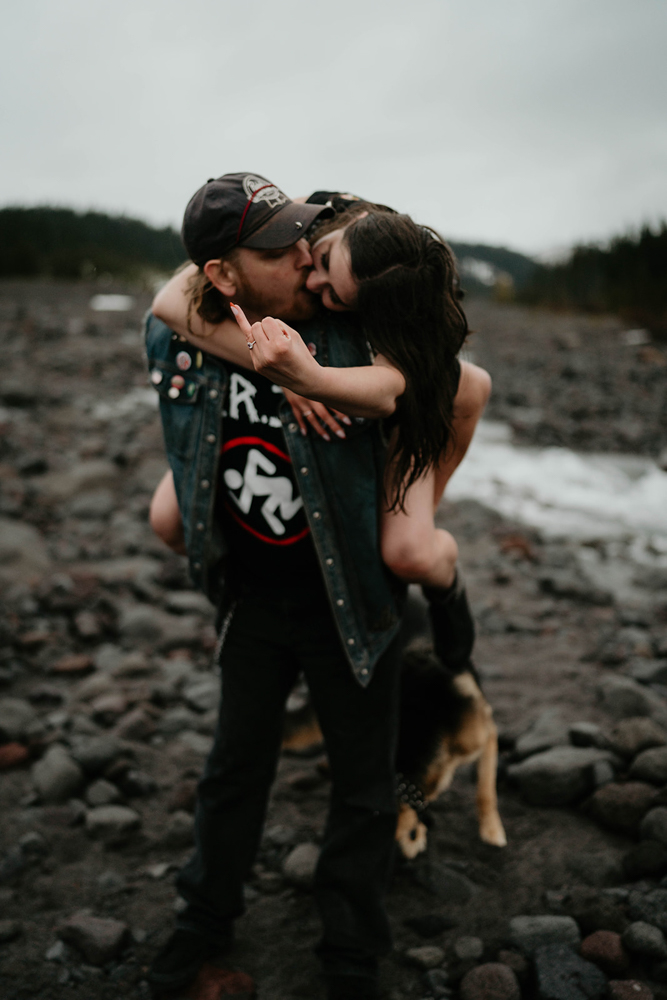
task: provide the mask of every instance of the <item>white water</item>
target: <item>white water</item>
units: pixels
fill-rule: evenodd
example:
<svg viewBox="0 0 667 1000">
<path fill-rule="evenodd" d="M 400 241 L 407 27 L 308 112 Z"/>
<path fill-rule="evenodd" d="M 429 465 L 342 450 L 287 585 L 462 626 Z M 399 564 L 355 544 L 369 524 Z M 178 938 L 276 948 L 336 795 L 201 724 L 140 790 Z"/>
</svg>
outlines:
<svg viewBox="0 0 667 1000">
<path fill-rule="evenodd" d="M 667 540 L 667 474 L 649 459 L 630 455 L 580 454 L 565 448 L 529 448 L 512 445 L 510 428 L 500 423 L 482 422 L 465 459 L 447 488 L 448 499 L 473 498 L 507 516 L 538 528 L 546 535 L 576 538 L 582 541 L 626 538 L 631 535 L 648 535 Z"/>
</svg>

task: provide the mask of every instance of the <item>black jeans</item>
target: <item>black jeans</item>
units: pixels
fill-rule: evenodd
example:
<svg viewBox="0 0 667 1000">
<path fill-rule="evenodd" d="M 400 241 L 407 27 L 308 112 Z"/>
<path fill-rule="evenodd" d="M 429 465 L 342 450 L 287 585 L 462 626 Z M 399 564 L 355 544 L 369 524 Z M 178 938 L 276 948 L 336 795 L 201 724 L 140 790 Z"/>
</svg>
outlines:
<svg viewBox="0 0 667 1000">
<path fill-rule="evenodd" d="M 396 818 L 394 763 L 397 727 L 398 657 L 395 643 L 382 657 L 366 690 L 354 678 L 334 625 L 322 583 L 318 580 L 310 587 L 284 592 L 278 582 L 274 592 L 248 592 L 237 603 L 221 654 L 222 696 L 216 737 L 198 791 L 195 853 L 178 877 L 178 889 L 189 905 L 179 918 L 178 925 L 216 936 L 228 933 L 232 920 L 243 912 L 243 886 L 257 853 L 280 746 L 285 701 L 300 671 L 305 674 L 325 740 L 332 778 L 330 809 L 313 889 L 324 927 L 318 953 L 326 975 L 375 975 L 378 956 L 390 950 L 391 940 L 383 900 L 391 870 Z"/>
</svg>

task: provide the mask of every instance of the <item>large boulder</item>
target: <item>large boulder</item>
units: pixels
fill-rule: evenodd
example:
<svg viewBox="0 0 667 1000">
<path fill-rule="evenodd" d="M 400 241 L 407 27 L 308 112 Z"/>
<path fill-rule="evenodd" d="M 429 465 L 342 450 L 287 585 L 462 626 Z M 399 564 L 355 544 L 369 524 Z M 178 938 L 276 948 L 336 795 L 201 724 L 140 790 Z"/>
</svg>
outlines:
<svg viewBox="0 0 667 1000">
<path fill-rule="evenodd" d="M 578 947 L 581 939 L 579 929 L 575 920 L 571 916 L 549 915 L 525 916 L 521 915 L 513 918 L 510 922 L 510 937 L 513 944 L 524 954 L 530 956 L 539 948 L 547 945 L 562 944 Z"/>
<path fill-rule="evenodd" d="M 635 835 L 638 831 L 643 818 L 649 810 L 656 795 L 656 789 L 647 783 L 636 782 L 610 783 L 596 790 L 590 801 L 589 810 L 592 817 L 603 826 L 616 832 L 628 835 Z"/>
<path fill-rule="evenodd" d="M 554 944 L 538 948 L 534 959 L 538 1000 L 601 1000 L 606 995 L 607 978 L 597 966 L 583 959 L 567 946 Z"/>
<path fill-rule="evenodd" d="M 536 754 L 521 762 L 508 768 L 508 777 L 517 783 L 524 798 L 531 804 L 561 806 L 576 802 L 592 791 L 596 784 L 595 767 L 603 763 L 613 764 L 613 758 L 609 752 L 592 747 L 584 748 L 568 746 L 561 746 Z"/>
<path fill-rule="evenodd" d="M 79 950 L 89 964 L 101 966 L 111 961 L 117 956 L 129 934 L 129 930 L 126 924 L 114 919 L 95 917 L 88 909 L 76 913 L 66 920 L 57 930 L 58 938 Z"/>
<path fill-rule="evenodd" d="M 72 758 L 65 748 L 59 744 L 53 744 L 46 752 L 43 758 L 34 764 L 32 770 L 32 777 L 35 788 L 43 800 L 48 803 L 56 803 L 61 802 L 77 794 L 84 782 L 84 775 L 82 769 Z"/>
</svg>

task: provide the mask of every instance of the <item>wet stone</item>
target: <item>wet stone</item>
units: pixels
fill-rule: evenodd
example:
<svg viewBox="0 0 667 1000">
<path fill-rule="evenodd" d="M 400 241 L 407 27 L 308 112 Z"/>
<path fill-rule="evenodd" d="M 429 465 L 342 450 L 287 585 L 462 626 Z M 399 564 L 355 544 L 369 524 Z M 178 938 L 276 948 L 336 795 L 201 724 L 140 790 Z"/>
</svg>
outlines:
<svg viewBox="0 0 667 1000">
<path fill-rule="evenodd" d="M 296 846 L 289 854 L 283 863 L 283 873 L 287 881 L 301 888 L 311 888 L 320 852 L 316 845 L 311 843 L 304 843 Z"/>
<path fill-rule="evenodd" d="M 667 960 L 667 944 L 664 934 L 659 928 L 643 921 L 636 921 L 629 926 L 622 935 L 622 942 L 629 952 L 648 958 L 656 960 Z"/>
<path fill-rule="evenodd" d="M 535 954 L 535 972 L 537 987 L 537 997 L 541 1000 L 601 1000 L 605 995 L 607 980 L 605 975 L 593 964 L 584 960 L 566 945 L 557 945 L 553 944 L 538 948 Z"/>
<path fill-rule="evenodd" d="M 90 776 L 102 773 L 107 767 L 121 755 L 123 749 L 118 740 L 111 736 L 80 736 L 71 740 L 71 753 L 73 757 Z"/>
<path fill-rule="evenodd" d="M 98 779 L 91 784 L 87 789 L 85 795 L 86 802 L 91 806 L 94 807 L 117 803 L 121 800 L 121 795 L 117 787 L 113 784 L 103 779 Z"/>
<path fill-rule="evenodd" d="M 601 727 L 594 723 L 582 721 L 570 725 L 568 731 L 569 739 L 572 745 L 576 747 L 603 747 L 606 742 Z"/>
<path fill-rule="evenodd" d="M 569 746 L 561 746 L 533 755 L 519 764 L 508 767 L 508 777 L 518 785 L 522 795 L 531 805 L 565 805 L 578 801 L 594 788 L 593 764 L 609 760 L 610 756 L 607 752 L 594 748 L 580 748 Z"/>
<path fill-rule="evenodd" d="M 609 675 L 601 680 L 598 685 L 598 694 L 603 708 L 613 717 L 620 720 L 626 718 L 638 716 L 653 716 L 659 721 L 667 720 L 667 707 L 664 701 L 651 691 L 630 678 L 613 675 Z"/>
<path fill-rule="evenodd" d="M 406 959 L 412 964 L 424 970 L 428 970 L 436 968 L 443 963 L 445 956 L 443 949 L 434 945 L 425 945 L 409 949 L 405 953 Z"/>
<path fill-rule="evenodd" d="M 513 944 L 525 955 L 532 955 L 537 949 L 546 945 L 565 944 L 578 948 L 580 941 L 580 933 L 577 924 L 571 916 L 544 915 L 542 916 L 516 916 L 510 922 L 510 936 Z"/>
<path fill-rule="evenodd" d="M 557 746 L 569 745 L 569 727 L 561 718 L 559 709 L 550 708 L 544 711 L 528 730 L 517 739 L 512 757 L 517 761 L 522 760 L 538 752 Z"/>
<path fill-rule="evenodd" d="M 600 930 L 585 938 L 581 945 L 580 954 L 582 958 L 595 964 L 608 975 L 622 975 L 629 966 L 629 958 L 624 948 L 619 934 L 609 931 Z"/>
<path fill-rule="evenodd" d="M 137 707 L 124 715 L 117 724 L 114 731 L 119 738 L 140 741 L 148 740 L 156 731 L 156 726 L 152 717 L 142 707 Z"/>
<path fill-rule="evenodd" d="M 32 777 L 36 790 L 46 803 L 55 803 L 63 801 L 75 795 L 83 784 L 84 776 L 81 768 L 62 745 L 54 743 L 46 752 L 43 758 L 34 764 L 32 770 Z"/>
<path fill-rule="evenodd" d="M 647 985 L 636 980 L 627 980 L 623 981 L 615 980 L 608 983 L 608 994 L 609 1000 L 654 1000 L 654 995 L 651 989 Z"/>
<path fill-rule="evenodd" d="M 661 806 L 650 810 L 641 822 L 640 833 L 643 839 L 656 841 L 667 847 L 667 807 Z"/>
<path fill-rule="evenodd" d="M 628 782 L 626 783 L 610 783 L 595 791 L 589 805 L 590 815 L 603 826 L 616 832 L 633 835 L 638 831 L 642 819 L 648 811 L 655 796 L 655 788 L 651 785 L 639 782 Z"/>
<path fill-rule="evenodd" d="M 614 751 L 627 758 L 632 758 L 642 751 L 650 748 L 667 744 L 667 734 L 663 728 L 650 718 L 640 716 L 622 720 L 613 730 L 610 739 L 611 745 Z"/>
<path fill-rule="evenodd" d="M 482 957 L 484 950 L 484 946 L 483 942 L 480 938 L 472 936 L 461 936 L 454 941 L 453 947 L 453 951 L 457 959 L 461 961 L 478 961 Z"/>
<path fill-rule="evenodd" d="M 128 935 L 128 928 L 126 924 L 114 919 L 95 917 L 88 911 L 80 911 L 72 916 L 59 927 L 57 932 L 60 939 L 76 948 L 91 965 L 101 966 L 114 959 L 120 951 Z"/>
<path fill-rule="evenodd" d="M 516 975 L 506 964 L 498 963 L 487 963 L 470 970 L 463 978 L 460 985 L 460 1000 L 521 1000 L 521 991 Z"/>
<path fill-rule="evenodd" d="M 667 746 L 648 749 L 641 752 L 633 761 L 629 772 L 630 776 L 641 781 L 645 781 L 655 785 L 664 785 L 667 781 Z"/>
<path fill-rule="evenodd" d="M 135 811 L 127 807 L 118 805 L 106 805 L 93 808 L 86 815 L 86 830 L 92 839 L 98 839 L 108 843 L 121 842 L 138 829 L 141 824 L 141 818 Z"/>
<path fill-rule="evenodd" d="M 23 699 L 11 697 L 0 698 L 0 742 L 19 742 L 26 737 L 30 726 L 34 721 L 36 717 L 35 711 L 29 703 Z"/>
<path fill-rule="evenodd" d="M 667 846 L 654 840 L 644 840 L 640 844 L 634 845 L 623 857 L 623 868 L 627 877 L 632 880 L 655 877 L 659 877 L 667 873 Z"/>
<path fill-rule="evenodd" d="M 18 938 L 22 933 L 22 926 L 20 922 L 16 920 L 4 919 L 0 919 L 0 945 L 6 944 Z"/>
<path fill-rule="evenodd" d="M 663 932 L 667 934 L 667 888 L 657 888 L 645 894 L 637 891 L 631 891 L 628 903 L 628 914 L 632 921 L 643 921 L 660 928 Z"/>
<path fill-rule="evenodd" d="M 177 810 L 168 819 L 162 841 L 165 847 L 173 849 L 180 849 L 188 847 L 192 845 L 194 841 L 194 817 L 189 813 L 182 810 Z"/>
</svg>

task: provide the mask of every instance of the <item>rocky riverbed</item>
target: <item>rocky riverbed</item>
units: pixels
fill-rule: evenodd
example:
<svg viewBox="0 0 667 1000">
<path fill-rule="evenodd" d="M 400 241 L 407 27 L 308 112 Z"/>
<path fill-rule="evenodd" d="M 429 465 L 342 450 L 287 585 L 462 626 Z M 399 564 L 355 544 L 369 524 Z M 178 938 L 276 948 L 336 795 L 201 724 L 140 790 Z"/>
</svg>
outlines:
<svg viewBox="0 0 667 1000">
<path fill-rule="evenodd" d="M 4 612 L 0 626 L 0 996 L 5 1000 L 138 1000 L 147 996 L 145 968 L 169 932 L 178 903 L 172 877 L 191 849 L 195 782 L 211 740 L 220 686 L 212 665 L 213 609 L 190 588 L 184 564 L 152 537 L 146 521 L 150 495 L 165 467 L 153 392 L 146 383 L 138 328 L 149 298 L 138 293 L 127 311 L 96 311 L 89 306 L 99 287 L 6 283 L 0 287 L 0 595 Z M 384 966 L 383 983 L 389 1000 L 517 998 L 548 1000 L 613 997 L 667 998 L 667 598 L 660 571 L 640 577 L 627 603 L 585 572 L 578 543 L 547 538 L 470 500 L 444 504 L 439 517 L 456 535 L 479 625 L 477 662 L 501 732 L 500 808 L 510 844 L 503 850 L 484 845 L 477 836 L 474 775 L 463 771 L 431 811 L 428 853 L 410 863 L 397 862 L 389 903 L 396 948 Z M 494 417 L 510 420 L 523 441 L 659 454 L 665 418 L 665 359 L 660 347 L 629 344 L 618 321 L 556 316 L 472 302 L 473 350 L 495 379 Z M 260 854 L 247 890 L 247 914 L 240 920 L 234 962 L 257 979 L 261 1000 L 313 1000 L 321 995 L 312 947 L 319 932 L 309 887 L 325 816 L 329 785 L 321 753 L 281 759 Z"/>
</svg>

